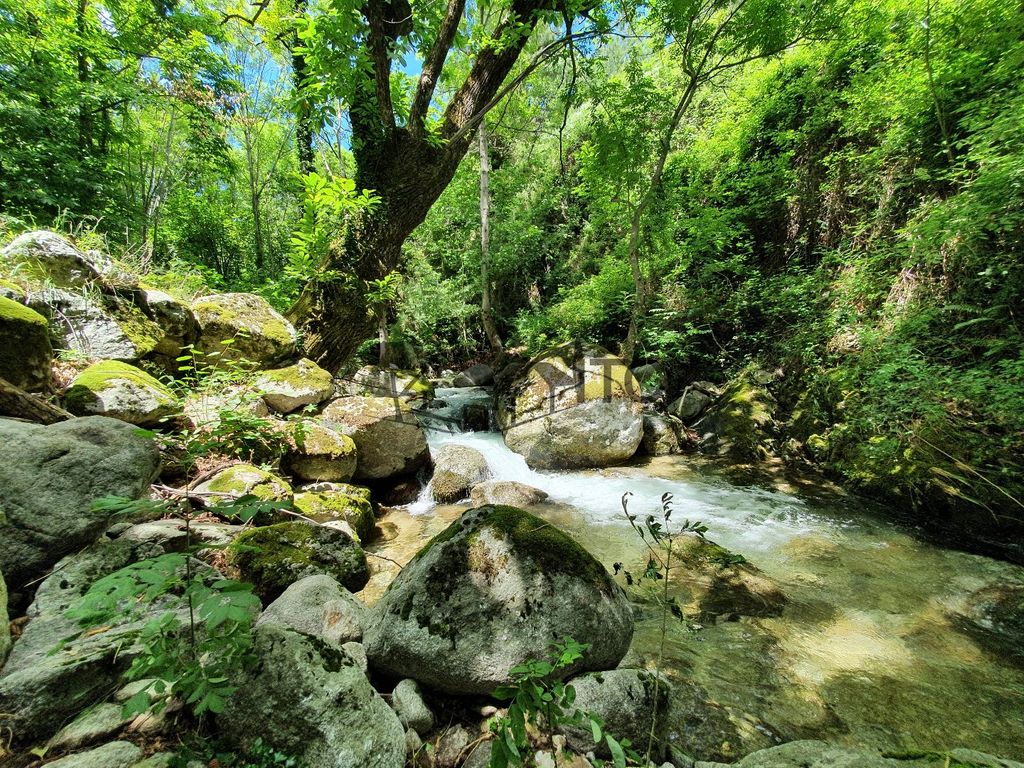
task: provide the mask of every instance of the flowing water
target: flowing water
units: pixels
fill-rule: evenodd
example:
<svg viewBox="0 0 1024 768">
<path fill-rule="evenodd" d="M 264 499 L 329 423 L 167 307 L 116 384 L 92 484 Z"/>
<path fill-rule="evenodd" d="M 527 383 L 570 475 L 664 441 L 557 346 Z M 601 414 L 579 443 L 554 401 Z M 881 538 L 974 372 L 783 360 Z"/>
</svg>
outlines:
<svg viewBox="0 0 1024 768">
<path fill-rule="evenodd" d="M 657 513 L 662 493 L 674 494 L 674 519 L 700 520 L 708 527 L 708 537 L 746 558 L 779 584 L 789 601 L 780 617 L 725 621 L 699 626 L 671 619 L 661 666 L 674 678 L 693 682 L 729 723 L 739 743 L 716 746 L 721 757 L 800 737 L 873 745 L 892 752 L 940 750 L 964 746 L 1024 761 L 1024 670 L 994 656 L 952 626 L 948 614 L 974 590 L 993 583 L 1024 582 L 1024 568 L 930 544 L 885 520 L 878 511 L 838 492 L 810 493 L 736 484 L 686 456 L 666 457 L 615 469 L 563 472 L 530 470 L 523 459 L 506 448 L 498 432 L 461 433 L 456 427 L 462 406 L 489 398 L 485 390 L 438 390 L 448 407 L 435 411 L 428 434 L 432 448 L 453 441 L 483 452 L 495 479 L 517 480 L 548 492 L 548 503 L 530 508 L 576 538 L 604 564 L 637 562 L 644 548 L 623 518 L 620 497 L 631 491 L 630 512 Z M 434 506 L 426 491 L 417 502 L 382 519 L 386 541 L 376 549 L 402 563 L 467 506 Z M 641 607 L 631 653 L 633 662 L 652 667 L 659 655 L 661 614 L 653 605 Z M 395 572 L 383 569 L 369 591 L 382 588 Z"/>
</svg>

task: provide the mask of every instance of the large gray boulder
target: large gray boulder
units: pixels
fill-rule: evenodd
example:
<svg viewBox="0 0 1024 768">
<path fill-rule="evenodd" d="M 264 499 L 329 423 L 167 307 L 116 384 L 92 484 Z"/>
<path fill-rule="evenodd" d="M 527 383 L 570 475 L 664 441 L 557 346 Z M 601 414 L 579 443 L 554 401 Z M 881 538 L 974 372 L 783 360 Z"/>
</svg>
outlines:
<svg viewBox="0 0 1024 768">
<path fill-rule="evenodd" d="M 372 610 L 372 619 L 363 636 L 371 666 L 396 677 L 409 677 L 431 687 L 454 694 L 490 694 L 497 686 L 511 682 L 510 669 L 528 660 L 546 658 L 552 644 L 570 636 L 591 646 L 582 660 L 562 671 L 563 675 L 615 667 L 628 649 L 633 633 L 633 611 L 625 595 L 597 560 L 567 535 L 540 518 L 513 507 L 487 506 L 470 510 L 430 541 L 405 568 Z"/>
<path fill-rule="evenodd" d="M 131 563 L 162 554 L 162 547 L 148 543 L 102 539 L 86 549 L 59 562 L 53 573 L 40 584 L 34 600 L 27 613 L 30 620 L 13 648 L 0 677 L 0 713 L 13 713 L 13 718 L 7 723 L 19 741 L 29 741 L 50 736 L 82 710 L 107 696 L 135 655 L 132 637 L 141 627 L 142 621 L 130 620 L 102 631 L 74 637 L 83 630 L 65 613 L 95 581 Z"/>
<path fill-rule="evenodd" d="M 465 497 L 473 486 L 489 478 L 491 473 L 485 458 L 479 451 L 468 446 L 456 444 L 447 444 L 440 447 L 433 455 L 435 468 L 431 483 L 431 490 L 434 499 L 441 503 L 451 503 Z"/>
<path fill-rule="evenodd" d="M 111 516 L 108 511 L 90 509 L 94 499 L 112 495 L 136 499 L 144 495 L 159 470 L 159 451 L 153 439 L 139 435 L 137 427 L 99 415 L 44 426 L 0 418 L 0 507 L 6 515 L 6 524 L 0 524 L 0 567 L 13 591 L 41 575 L 62 557 L 92 542 L 106 527 Z"/>
<path fill-rule="evenodd" d="M 200 333 L 197 346 L 207 357 L 208 362 L 225 361 L 247 361 L 261 365 L 271 365 L 295 354 L 297 337 L 295 328 L 262 297 L 246 293 L 225 293 L 201 297 L 194 302 L 191 308 L 200 326 Z"/>
<path fill-rule="evenodd" d="M 485 364 L 476 364 L 456 376 L 453 381 L 453 386 L 457 388 L 465 388 L 470 387 L 485 386 L 493 383 L 494 379 L 494 372 L 492 368 Z"/>
<path fill-rule="evenodd" d="M 244 748 L 250 747 L 257 738 L 277 750 L 298 757 L 307 765 L 319 768 L 402 768 L 405 763 L 405 732 L 397 716 L 371 686 L 357 659 L 344 650 L 291 630 L 276 626 L 262 625 L 255 630 L 255 653 L 259 661 L 245 678 L 218 721 L 221 733 Z"/>
<path fill-rule="evenodd" d="M 34 310 L 8 298 L 0 297 L 0 377 L 14 385 L 28 391 L 44 390 L 50 382 L 52 351 L 46 318 Z"/>
<path fill-rule="evenodd" d="M 65 395 L 66 404 L 69 411 L 77 415 L 104 415 L 136 425 L 150 427 L 158 426 L 167 418 L 181 411 L 181 406 L 177 398 L 170 389 L 154 377 L 134 366 L 113 360 L 106 360 L 94 364 L 82 371 L 72 382 Z"/>
<path fill-rule="evenodd" d="M 27 302 L 30 307 L 49 319 L 51 331 L 55 339 L 57 348 L 70 351 L 88 358 L 135 362 L 153 352 L 156 348 L 162 335 L 160 328 L 129 302 L 109 296 L 99 300 L 86 293 L 56 288 L 49 288 L 28 294 Z"/>
<path fill-rule="evenodd" d="M 257 621 L 257 626 L 271 625 L 296 631 L 339 647 L 348 642 L 361 640 L 364 626 L 367 620 L 367 608 L 333 578 L 322 573 L 301 579 L 289 586 L 279 598 L 269 605 Z"/>
<path fill-rule="evenodd" d="M 430 463 L 430 455 L 424 432 L 409 405 L 397 398 L 350 396 L 333 400 L 321 413 L 321 422 L 352 438 L 356 447 L 357 461 L 354 480 L 376 480 L 413 474 Z"/>
<path fill-rule="evenodd" d="M 22 233 L 0 252 L 0 259 L 18 268 L 19 274 L 34 281 L 45 282 L 60 287 L 82 288 L 100 279 L 100 273 L 84 253 L 58 234 L 43 230 Z"/>
<path fill-rule="evenodd" d="M 498 422 L 509 448 L 525 457 L 531 467 L 557 469 L 600 467 L 621 463 L 632 457 L 640 444 L 642 435 L 642 418 L 639 385 L 628 368 L 620 360 L 599 350 L 586 353 L 561 349 L 535 357 L 524 372 L 502 388 L 498 398 Z"/>
<path fill-rule="evenodd" d="M 288 447 L 282 461 L 283 467 L 298 480 L 314 482 L 346 482 L 351 479 L 356 469 L 357 461 L 356 445 L 351 438 L 312 419 L 305 419 L 300 422 L 290 422 L 283 427 L 288 441 Z"/>
<path fill-rule="evenodd" d="M 670 697 L 670 684 L 666 679 L 646 670 L 634 669 L 618 669 L 609 671 L 588 673 L 572 679 L 571 683 L 576 693 L 573 709 L 586 719 L 589 714 L 597 715 L 603 723 L 604 730 L 620 740 L 628 738 L 640 753 L 644 753 L 653 728 L 652 759 L 660 760 L 664 752 L 668 719 L 667 714 Z M 563 730 L 573 748 L 582 753 L 593 751 L 603 757 L 609 757 L 606 742 L 596 743 L 588 726 L 567 726 Z"/>
<path fill-rule="evenodd" d="M 691 422 L 706 411 L 720 393 L 720 389 L 710 382 L 698 381 L 688 385 L 680 396 L 667 407 L 668 413 L 686 423 Z"/>
</svg>

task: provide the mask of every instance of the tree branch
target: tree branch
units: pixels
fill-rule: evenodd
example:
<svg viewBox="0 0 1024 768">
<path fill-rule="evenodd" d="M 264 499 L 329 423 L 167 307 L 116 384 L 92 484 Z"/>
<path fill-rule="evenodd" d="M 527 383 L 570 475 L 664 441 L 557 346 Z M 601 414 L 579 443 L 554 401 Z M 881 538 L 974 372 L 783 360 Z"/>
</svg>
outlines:
<svg viewBox="0 0 1024 768">
<path fill-rule="evenodd" d="M 417 135 L 421 134 L 425 118 L 448 53 L 452 45 L 465 9 L 465 0 L 449 0 L 438 34 L 426 57 L 410 112 L 409 119 L 410 130 Z"/>
</svg>

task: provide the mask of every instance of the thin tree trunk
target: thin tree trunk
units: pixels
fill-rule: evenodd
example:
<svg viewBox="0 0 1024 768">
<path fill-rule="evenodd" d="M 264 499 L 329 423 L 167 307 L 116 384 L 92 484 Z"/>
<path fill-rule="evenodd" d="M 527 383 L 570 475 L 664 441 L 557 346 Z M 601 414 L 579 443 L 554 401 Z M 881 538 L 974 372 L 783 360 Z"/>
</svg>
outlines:
<svg viewBox="0 0 1024 768">
<path fill-rule="evenodd" d="M 77 77 L 80 90 L 78 112 L 78 145 L 80 157 L 85 157 L 92 149 L 92 120 L 86 91 L 88 87 L 90 69 L 84 41 L 87 30 L 87 20 L 88 0 L 78 0 L 76 11 L 76 29 L 79 37 L 77 56 Z"/>
<path fill-rule="evenodd" d="M 491 285 L 489 275 L 490 247 L 490 188 L 489 184 L 490 168 L 486 122 L 482 121 L 478 129 L 478 142 L 480 173 L 480 234 L 481 248 L 480 265 L 482 326 L 492 351 L 497 354 L 503 350 L 503 345 L 493 319 L 492 307 Z"/>
<path fill-rule="evenodd" d="M 388 343 L 387 320 L 387 314 L 386 307 L 381 307 L 378 311 L 378 334 L 379 356 L 379 365 L 382 369 L 388 365 Z"/>
<path fill-rule="evenodd" d="M 307 75 L 307 67 L 305 56 L 297 51 L 301 44 L 297 35 L 293 33 L 289 46 L 289 52 L 291 57 L 293 86 L 296 96 L 295 124 L 296 128 L 296 143 L 300 173 L 307 175 L 315 171 L 313 141 L 314 136 L 310 103 L 301 87 Z M 308 0 L 297 0 L 295 6 L 295 17 L 305 16 Z"/>
</svg>

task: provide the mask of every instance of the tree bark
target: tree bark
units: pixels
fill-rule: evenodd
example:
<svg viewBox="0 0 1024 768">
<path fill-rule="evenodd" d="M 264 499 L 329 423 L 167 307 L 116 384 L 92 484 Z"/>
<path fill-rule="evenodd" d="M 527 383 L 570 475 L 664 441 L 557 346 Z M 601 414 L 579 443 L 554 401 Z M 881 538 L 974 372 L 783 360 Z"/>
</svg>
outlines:
<svg viewBox="0 0 1024 768">
<path fill-rule="evenodd" d="M 449 101 L 438 129 L 443 142 L 421 134 L 417 126 L 397 126 L 387 86 L 391 64 L 387 54 L 388 41 L 407 33 L 408 7 L 398 0 L 373 0 L 362 7 L 369 23 L 368 50 L 374 69 L 356 89 L 358 102 L 350 110 L 357 170 L 354 178 L 358 189 L 372 190 L 381 200 L 377 207 L 348 223 L 343 241 L 334 246 L 324 268 L 339 271 L 347 279 L 310 282 L 288 315 L 302 328 L 306 355 L 330 371 L 337 370 L 375 330 L 375 321 L 365 301 L 365 282 L 385 277 L 399 266 L 403 242 L 423 220 L 453 177 L 472 140 L 475 131 L 516 62 L 541 14 L 553 7 L 551 0 L 514 0 L 507 19 L 494 31 L 493 38 L 508 42 L 481 50 L 464 81 Z M 433 90 L 433 83 L 425 80 L 418 85 L 420 90 Z M 443 45 L 448 38 L 439 35 L 438 42 Z M 413 103 L 423 102 L 418 91 Z"/>
<path fill-rule="evenodd" d="M 296 99 L 295 118 L 296 144 L 300 173 L 304 175 L 312 173 L 315 169 L 314 162 L 315 158 L 313 146 L 314 133 L 312 122 L 312 112 L 309 100 L 302 90 L 302 85 L 307 75 L 307 67 L 305 56 L 296 50 L 301 46 L 297 34 L 293 34 L 288 45 L 292 68 L 292 78 Z M 297 0 L 295 6 L 295 14 L 298 18 L 306 14 L 308 0 Z"/>
<path fill-rule="evenodd" d="M 503 351 L 503 345 L 493 319 L 491 288 L 489 273 L 490 218 L 489 214 L 490 204 L 490 187 L 489 183 L 490 167 L 486 121 L 482 121 L 478 129 L 478 141 L 480 172 L 480 234 L 481 248 L 480 265 L 482 326 L 492 351 L 497 354 Z"/>
</svg>

